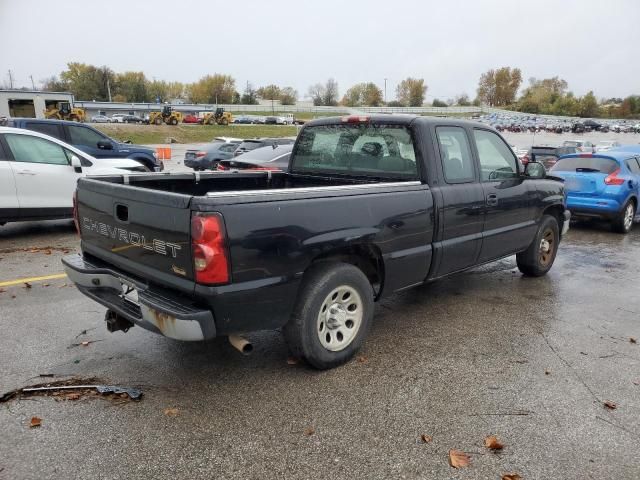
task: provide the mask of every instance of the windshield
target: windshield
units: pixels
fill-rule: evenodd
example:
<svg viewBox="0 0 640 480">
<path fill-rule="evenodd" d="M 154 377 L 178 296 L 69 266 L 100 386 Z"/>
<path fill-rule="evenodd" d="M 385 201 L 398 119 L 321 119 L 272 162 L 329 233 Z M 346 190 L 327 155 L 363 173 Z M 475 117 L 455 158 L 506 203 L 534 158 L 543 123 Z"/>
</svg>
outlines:
<svg viewBox="0 0 640 480">
<path fill-rule="evenodd" d="M 353 175 L 367 177 L 378 177 L 412 179 L 418 179 L 417 166 L 413 141 L 409 129 L 403 125 L 357 124 L 344 124 L 307 127 L 301 133 L 293 160 L 292 171 L 309 173 L 329 173 Z"/>
<path fill-rule="evenodd" d="M 579 157 L 575 158 L 567 158 L 561 159 L 552 167 L 550 171 L 555 172 L 571 172 L 576 171 L 589 172 L 589 171 L 607 174 L 611 174 L 619 167 L 617 162 L 611 159 L 598 157 Z"/>
<path fill-rule="evenodd" d="M 244 141 L 239 145 L 239 149 L 241 150 L 245 150 L 247 151 L 255 149 L 262 146 L 264 142 L 258 141 Z"/>
</svg>

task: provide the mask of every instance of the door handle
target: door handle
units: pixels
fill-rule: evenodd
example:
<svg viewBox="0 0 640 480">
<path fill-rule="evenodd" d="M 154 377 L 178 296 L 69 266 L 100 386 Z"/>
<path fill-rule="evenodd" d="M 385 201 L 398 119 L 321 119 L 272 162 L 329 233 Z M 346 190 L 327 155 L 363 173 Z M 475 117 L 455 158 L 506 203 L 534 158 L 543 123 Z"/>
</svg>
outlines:
<svg viewBox="0 0 640 480">
<path fill-rule="evenodd" d="M 32 171 L 26 170 L 21 171 L 17 172 L 17 174 L 22 175 L 36 175 L 36 173 Z"/>
<path fill-rule="evenodd" d="M 489 206 L 496 206 L 498 203 L 498 196 L 495 194 L 488 194 L 486 198 L 486 205 Z"/>
</svg>

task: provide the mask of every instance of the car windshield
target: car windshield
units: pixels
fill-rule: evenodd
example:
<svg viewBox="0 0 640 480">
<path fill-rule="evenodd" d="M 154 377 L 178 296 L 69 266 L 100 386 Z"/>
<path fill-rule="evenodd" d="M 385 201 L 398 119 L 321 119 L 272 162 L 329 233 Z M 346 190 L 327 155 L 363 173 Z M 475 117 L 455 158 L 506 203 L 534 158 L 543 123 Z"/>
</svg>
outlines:
<svg viewBox="0 0 640 480">
<path fill-rule="evenodd" d="M 403 125 L 392 125 L 361 123 L 306 127 L 301 133 L 293 160 L 292 170 L 307 173 L 329 173 L 353 175 L 367 177 L 378 177 L 412 179 L 417 179 L 418 175 L 413 139 L 408 128 Z"/>
<path fill-rule="evenodd" d="M 254 141 L 246 141 L 242 142 L 239 146 L 239 149 L 244 150 L 253 150 L 261 146 L 262 146 L 262 142 L 258 140 Z"/>
<path fill-rule="evenodd" d="M 614 160 L 608 158 L 596 157 L 573 157 L 571 158 L 562 158 L 549 170 L 553 172 L 572 172 L 576 171 L 593 172 L 598 172 L 606 174 L 610 174 L 619 168 L 618 163 Z"/>
<path fill-rule="evenodd" d="M 281 146 L 274 148 L 270 146 L 254 149 L 254 150 L 245 154 L 236 157 L 238 161 L 248 161 L 260 163 L 263 162 L 269 162 L 291 151 L 292 149 L 292 145 L 285 145 Z"/>
</svg>

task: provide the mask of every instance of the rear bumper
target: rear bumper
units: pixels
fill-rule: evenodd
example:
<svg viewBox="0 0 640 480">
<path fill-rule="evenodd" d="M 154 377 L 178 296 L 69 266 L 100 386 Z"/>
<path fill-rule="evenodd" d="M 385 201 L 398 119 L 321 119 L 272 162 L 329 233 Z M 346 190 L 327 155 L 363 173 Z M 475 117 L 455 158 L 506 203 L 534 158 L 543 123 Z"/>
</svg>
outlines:
<svg viewBox="0 0 640 480">
<path fill-rule="evenodd" d="M 603 197 L 579 197 L 569 195 L 567 199 L 567 207 L 575 217 L 593 217 L 609 219 L 615 216 L 621 211 L 623 204 L 616 199 Z"/>
<path fill-rule="evenodd" d="M 163 289 L 150 287 L 109 267 L 97 266 L 78 255 L 69 255 L 62 259 L 66 273 L 82 293 L 141 327 L 174 339 L 186 341 L 196 341 L 214 338 L 216 334 L 216 328 L 212 310 L 197 307 L 190 298 Z M 138 295 L 137 303 L 124 297 L 123 286 L 135 289 Z"/>
<path fill-rule="evenodd" d="M 571 213 L 569 210 L 565 209 L 563 213 L 564 218 L 563 219 L 563 224 L 561 230 L 561 236 L 564 236 L 568 231 L 570 227 Z"/>
</svg>

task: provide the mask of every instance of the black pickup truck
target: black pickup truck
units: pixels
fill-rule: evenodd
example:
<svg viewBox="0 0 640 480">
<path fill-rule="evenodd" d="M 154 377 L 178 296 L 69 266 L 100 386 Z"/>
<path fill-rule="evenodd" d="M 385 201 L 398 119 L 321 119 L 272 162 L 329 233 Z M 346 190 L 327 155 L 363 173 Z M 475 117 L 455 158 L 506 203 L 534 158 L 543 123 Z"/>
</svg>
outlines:
<svg viewBox="0 0 640 480">
<path fill-rule="evenodd" d="M 524 172 L 508 144 L 492 129 L 474 122 L 400 115 L 380 115 L 320 119 L 305 124 L 295 143 L 288 172 L 141 173 L 79 180 L 75 202 L 75 219 L 81 238 L 82 254 L 66 256 L 63 261 L 68 276 L 84 294 L 107 307 L 106 324 L 111 331 L 128 330 L 133 324 L 179 340 L 203 340 L 226 335 L 237 346 L 244 332 L 282 328 L 292 352 L 317 368 L 332 368 L 350 359 L 362 344 L 372 323 L 374 303 L 380 297 L 514 254 L 520 271 L 529 276 L 544 275 L 552 266 L 562 234 L 568 229 L 569 219 L 562 181 L 546 176 L 543 166 L 531 161 Z"/>
</svg>

